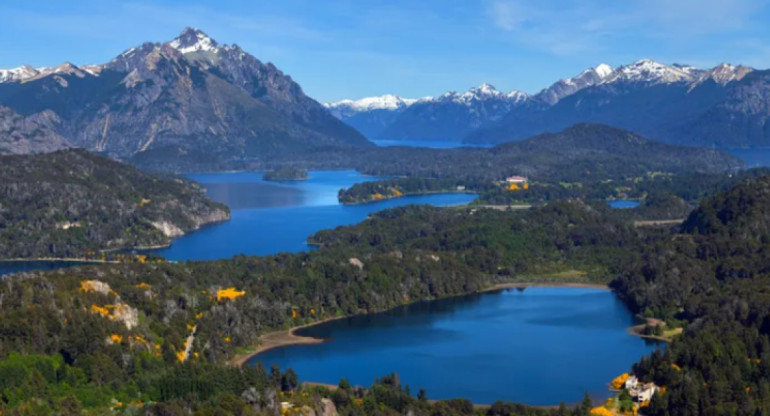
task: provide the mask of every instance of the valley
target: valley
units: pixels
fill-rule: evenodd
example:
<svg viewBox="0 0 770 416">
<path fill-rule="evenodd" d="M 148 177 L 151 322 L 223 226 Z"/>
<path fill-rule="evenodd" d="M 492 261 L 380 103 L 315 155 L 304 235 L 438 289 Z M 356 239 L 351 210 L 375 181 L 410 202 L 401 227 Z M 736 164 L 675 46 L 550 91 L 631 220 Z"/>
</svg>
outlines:
<svg viewBox="0 0 770 416">
<path fill-rule="evenodd" d="M 529 90 L 498 90 L 486 81 L 471 89 L 406 98 L 393 94 L 321 103 L 303 88 L 338 98 L 354 84 L 369 92 L 400 82 L 417 91 L 459 69 L 474 81 L 496 72 L 481 60 L 468 69 L 459 60 L 425 78 L 419 62 L 443 51 L 434 47 L 404 67 L 391 63 L 392 49 L 356 45 L 363 31 L 345 40 L 343 52 L 329 50 L 333 32 L 279 18 L 294 45 L 279 49 L 268 36 L 245 39 L 247 48 L 276 59 L 280 65 L 261 60 L 237 44 L 221 43 L 192 26 L 170 40 L 138 43 L 118 54 L 105 55 L 108 39 L 88 45 L 111 59 L 99 65 L 22 66 L 0 71 L 0 415 L 300 416 L 449 416 L 756 415 L 770 413 L 770 217 L 770 123 L 769 71 L 742 65 L 722 64 L 699 67 L 643 59 L 615 66 L 600 64 L 537 89 L 517 72 L 527 64 L 507 66 L 505 76 L 528 82 Z M 257 30 L 261 25 L 212 12 L 208 18 L 217 32 Z M 363 56 L 394 72 L 361 85 L 362 70 L 345 60 Z M 349 73 L 313 74 L 336 58 Z M 298 60 L 290 56 L 307 41 L 314 47 Z M 512 34 L 530 24 L 526 18 L 505 30 Z M 404 28 L 385 24 L 391 41 Z M 509 14 L 495 10 L 496 25 Z M 459 49 L 464 43 L 456 38 L 446 44 Z"/>
</svg>

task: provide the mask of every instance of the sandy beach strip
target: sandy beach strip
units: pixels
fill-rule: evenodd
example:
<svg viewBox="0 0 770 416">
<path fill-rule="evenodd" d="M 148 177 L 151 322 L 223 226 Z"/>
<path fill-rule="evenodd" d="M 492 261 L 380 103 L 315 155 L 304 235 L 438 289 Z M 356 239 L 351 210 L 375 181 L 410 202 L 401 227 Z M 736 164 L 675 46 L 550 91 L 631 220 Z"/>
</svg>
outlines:
<svg viewBox="0 0 770 416">
<path fill-rule="evenodd" d="M 276 348 L 293 345 L 298 345 L 319 344 L 328 341 L 328 339 L 302 336 L 295 333 L 297 330 L 344 318 L 348 316 L 340 316 L 321 320 L 308 324 L 293 327 L 288 329 L 272 331 L 260 336 L 260 344 L 250 352 L 237 355 L 230 360 L 230 364 L 234 366 L 242 366 L 253 357 L 266 351 Z"/>
</svg>

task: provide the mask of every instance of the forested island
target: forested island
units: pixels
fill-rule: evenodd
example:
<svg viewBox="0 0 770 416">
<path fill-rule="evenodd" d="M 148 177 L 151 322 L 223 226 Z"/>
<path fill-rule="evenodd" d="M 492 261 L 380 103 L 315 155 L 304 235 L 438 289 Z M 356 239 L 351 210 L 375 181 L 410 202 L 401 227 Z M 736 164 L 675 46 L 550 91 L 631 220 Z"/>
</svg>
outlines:
<svg viewBox="0 0 770 416">
<path fill-rule="evenodd" d="M 321 245 L 318 251 L 206 262 L 102 265 L 8 276 L 0 284 L 0 391 L 4 391 L 0 405 L 6 414 L 30 408 L 47 415 L 53 408 L 118 413 L 183 414 L 224 409 L 231 414 L 275 414 L 281 401 L 322 411 L 332 404 L 340 414 L 402 414 L 587 415 L 593 407 L 589 400 L 574 408 L 537 409 L 502 403 L 480 409 L 463 400 L 431 403 L 421 394 L 416 398 L 392 376 L 384 377 L 367 389 L 352 388 L 342 381 L 338 390 L 300 386 L 292 371 L 228 367 L 229 360 L 252 349 L 267 331 L 319 321 L 325 318 L 385 310 L 404 303 L 475 292 L 503 283 L 608 283 L 634 312 L 666 322 L 669 328 L 683 328 L 664 351 L 645 358 L 632 368 L 636 377 L 666 387 L 665 393 L 655 395 L 644 413 L 651 415 L 751 414 L 770 410 L 769 276 L 765 264 L 770 206 L 770 176 L 748 179 L 703 201 L 680 227 L 638 227 L 626 213 L 611 210 L 603 203 L 569 198 L 520 212 L 475 208 L 404 207 L 381 212 L 361 224 L 316 233 L 311 240 Z"/>
<path fill-rule="evenodd" d="M 269 170 L 264 173 L 263 179 L 269 181 L 300 181 L 305 180 L 309 177 L 307 170 L 300 168 L 293 167 L 289 166 L 283 166 L 278 168 Z"/>
<path fill-rule="evenodd" d="M 210 223 L 229 219 L 230 213 L 227 207 L 209 200 L 197 184 L 180 178 L 163 178 L 140 171 L 133 167 L 81 150 L 65 150 L 47 154 L 0 156 L 0 258 L 102 258 L 102 251 L 166 245 L 175 237 Z"/>
</svg>

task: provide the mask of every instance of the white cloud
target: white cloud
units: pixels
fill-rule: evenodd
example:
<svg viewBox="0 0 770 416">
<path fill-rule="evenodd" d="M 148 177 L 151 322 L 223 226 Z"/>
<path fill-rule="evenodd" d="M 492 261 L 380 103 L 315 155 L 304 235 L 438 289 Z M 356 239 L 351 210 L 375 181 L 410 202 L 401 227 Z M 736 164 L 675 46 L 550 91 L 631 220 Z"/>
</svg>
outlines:
<svg viewBox="0 0 770 416">
<path fill-rule="evenodd" d="M 498 28 L 507 31 L 511 31 L 517 28 L 524 18 L 522 9 L 516 2 L 499 0 L 492 2 L 488 9 L 488 14 Z"/>
</svg>

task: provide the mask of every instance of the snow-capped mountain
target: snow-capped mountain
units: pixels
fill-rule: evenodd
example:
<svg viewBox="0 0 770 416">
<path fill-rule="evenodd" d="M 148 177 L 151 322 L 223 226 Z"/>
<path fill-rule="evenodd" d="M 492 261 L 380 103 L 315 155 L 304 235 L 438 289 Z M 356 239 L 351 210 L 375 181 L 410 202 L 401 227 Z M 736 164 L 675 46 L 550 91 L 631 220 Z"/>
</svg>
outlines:
<svg viewBox="0 0 770 416">
<path fill-rule="evenodd" d="M 87 74 L 96 75 L 101 71 L 101 66 L 95 66 L 91 65 L 82 67 L 78 67 L 69 62 L 65 62 L 60 65 L 55 67 L 33 67 L 28 65 L 24 65 L 20 67 L 11 69 L 0 69 L 0 83 L 17 82 L 25 82 L 50 75 L 61 74 L 73 74 L 82 78 Z"/>
<path fill-rule="evenodd" d="M 333 114 L 371 138 L 420 140 L 429 139 L 464 139 L 476 143 L 491 143 L 527 137 L 547 131 L 559 130 L 580 122 L 601 122 L 636 131 L 676 143 L 678 139 L 669 129 L 656 124 L 676 125 L 689 117 L 701 117 L 699 112 L 719 102 L 740 82 L 744 82 L 755 70 L 746 66 L 722 64 L 710 69 L 678 64 L 667 65 L 650 59 L 641 60 L 614 68 L 606 64 L 591 67 L 572 77 L 559 80 L 532 96 L 520 91 L 503 93 L 487 83 L 463 92 L 450 91 L 435 97 L 416 100 L 406 100 L 390 95 L 368 98 L 356 101 L 348 100 L 326 105 Z M 691 137 L 695 128 L 676 127 L 678 136 L 687 136 L 687 144 L 697 144 L 698 138 Z M 762 108 L 770 108 L 769 98 L 751 101 Z M 740 141 L 734 137 L 729 142 L 740 145 Z M 733 112 L 732 120 L 743 119 Z M 765 127 L 757 126 L 757 131 L 767 131 Z M 713 124 L 703 121 L 700 127 Z M 721 141 L 714 138 L 710 145 Z M 749 97 L 744 90 L 740 96 Z M 735 104 L 724 106 L 735 109 Z"/>
<path fill-rule="evenodd" d="M 351 117 L 359 113 L 377 110 L 398 111 L 402 110 L 419 100 L 415 99 L 404 98 L 391 94 L 387 94 L 382 96 L 368 97 L 357 100 L 353 100 L 347 99 L 332 103 L 325 103 L 324 106 L 336 117 L 340 119 Z"/>
<path fill-rule="evenodd" d="M 389 94 L 375 97 L 369 97 L 357 100 L 343 100 L 338 102 L 325 104 L 326 108 L 336 117 L 359 130 L 366 136 L 372 138 L 407 138 L 414 134 L 424 139 L 433 137 L 437 134 L 452 134 L 448 139 L 459 138 L 465 132 L 486 122 L 498 119 L 514 106 L 519 105 L 530 99 L 528 94 L 515 90 L 507 93 L 499 91 L 490 84 L 484 83 L 465 92 L 448 91 L 439 96 L 416 99 L 408 99 Z M 427 116 L 429 126 L 423 128 L 419 120 Z M 446 120 L 442 113 L 451 114 L 452 120 Z M 414 132 L 399 131 L 415 129 Z"/>
<path fill-rule="evenodd" d="M 49 69 L 22 67 L 15 70 L 1 72 L 4 82 L 0 83 L 0 104 L 9 107 L 23 116 L 51 110 L 58 118 L 57 133 L 74 146 L 82 147 L 122 158 L 137 158 L 148 165 L 185 169 L 189 161 L 215 164 L 234 159 L 260 160 L 279 153 L 305 151 L 319 147 L 372 146 L 358 132 L 331 116 L 322 105 L 304 94 L 300 86 L 271 63 L 263 63 L 236 45 L 221 45 L 198 29 L 186 28 L 177 38 L 165 43 L 145 43 L 127 50 L 105 64 L 80 67 L 68 63 Z"/>
<path fill-rule="evenodd" d="M 543 108 L 525 107 L 512 111 L 499 121 L 469 134 L 464 140 L 470 143 L 497 143 L 526 138 L 540 133 L 557 131 L 577 123 L 586 122 L 607 124 L 636 132 L 645 136 L 676 144 L 711 146 L 770 146 L 770 73 L 743 66 L 724 64 L 706 70 L 686 65 L 666 65 L 646 58 L 605 73 L 601 80 L 568 95 Z"/>
<path fill-rule="evenodd" d="M 622 66 L 616 69 L 603 79 L 601 83 L 607 84 L 621 82 L 634 82 L 655 84 L 662 83 L 693 82 L 702 71 L 691 66 L 681 65 L 667 65 L 648 59 L 642 59 L 631 64 Z"/>
<path fill-rule="evenodd" d="M 548 87 L 544 89 L 536 95 L 536 99 L 550 105 L 554 104 L 563 98 L 583 89 L 600 83 L 609 77 L 614 73 L 614 69 L 610 66 L 606 64 L 601 64 L 593 68 L 589 68 L 577 75 L 573 77 L 560 80 Z"/>
<path fill-rule="evenodd" d="M 437 97 L 420 99 L 398 114 L 390 124 L 371 137 L 386 139 L 435 139 L 458 140 L 471 131 L 481 126 L 499 119 L 516 107 L 526 105 L 530 100 L 530 96 L 523 92 L 515 90 L 507 93 L 499 91 L 490 84 L 485 83 L 464 92 L 449 91 Z"/>
<path fill-rule="evenodd" d="M 492 84 L 484 83 L 479 86 L 472 88 L 465 92 L 460 93 L 453 91 L 449 91 L 438 97 L 431 99 L 424 99 L 423 102 L 433 101 L 434 102 L 450 102 L 470 106 L 476 103 L 491 100 L 509 102 L 513 105 L 518 104 L 530 98 L 529 95 L 520 91 L 514 90 L 509 93 L 499 92 Z"/>
</svg>

